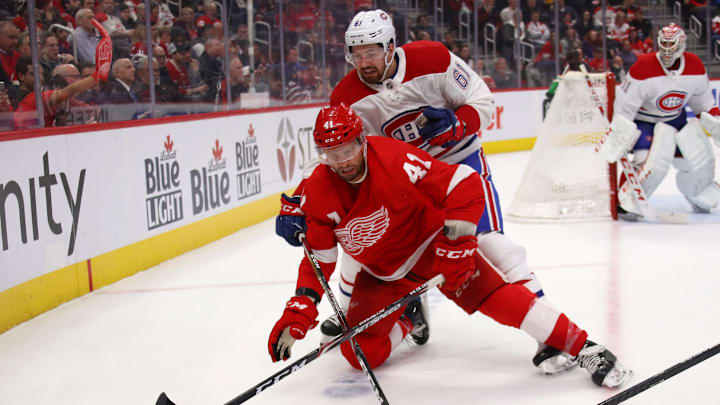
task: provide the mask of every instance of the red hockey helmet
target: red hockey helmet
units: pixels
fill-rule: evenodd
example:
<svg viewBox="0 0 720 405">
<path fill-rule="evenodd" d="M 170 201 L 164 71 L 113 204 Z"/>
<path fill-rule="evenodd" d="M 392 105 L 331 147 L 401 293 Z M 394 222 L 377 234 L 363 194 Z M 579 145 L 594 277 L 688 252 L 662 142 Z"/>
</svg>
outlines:
<svg viewBox="0 0 720 405">
<path fill-rule="evenodd" d="M 339 163 L 353 158 L 360 149 L 364 146 L 365 142 L 363 126 L 362 120 L 356 115 L 354 111 L 342 102 L 341 104 L 333 106 L 321 108 L 316 120 L 315 127 L 313 134 L 315 143 L 321 160 L 325 163 Z"/>
</svg>

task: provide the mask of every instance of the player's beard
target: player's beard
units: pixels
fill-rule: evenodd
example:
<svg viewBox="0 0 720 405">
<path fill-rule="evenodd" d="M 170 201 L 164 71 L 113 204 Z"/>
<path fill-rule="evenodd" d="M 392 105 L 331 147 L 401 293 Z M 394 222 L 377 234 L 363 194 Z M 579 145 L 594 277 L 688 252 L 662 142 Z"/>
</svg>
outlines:
<svg viewBox="0 0 720 405">
<path fill-rule="evenodd" d="M 365 159 L 363 159 L 359 161 L 359 163 L 354 165 L 350 164 L 345 166 L 334 168 L 333 169 L 343 180 L 349 183 L 353 183 L 362 178 L 366 169 L 365 163 Z"/>
<path fill-rule="evenodd" d="M 363 80 L 368 83 L 379 84 L 381 80 L 382 73 L 374 66 L 363 68 L 359 70 L 360 75 Z"/>
</svg>

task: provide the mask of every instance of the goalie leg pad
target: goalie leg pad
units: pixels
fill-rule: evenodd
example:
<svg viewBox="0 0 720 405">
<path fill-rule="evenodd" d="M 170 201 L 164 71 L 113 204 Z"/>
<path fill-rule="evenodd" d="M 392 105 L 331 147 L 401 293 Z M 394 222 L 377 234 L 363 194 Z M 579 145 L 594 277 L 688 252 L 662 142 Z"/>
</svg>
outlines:
<svg viewBox="0 0 720 405">
<path fill-rule="evenodd" d="M 596 151 L 606 160 L 611 163 L 616 162 L 621 156 L 632 148 L 638 140 L 640 133 L 635 123 L 622 115 L 616 114 L 610 126 L 610 130 L 596 147 Z"/>
<path fill-rule="evenodd" d="M 675 159 L 674 165 L 678 171 L 676 177 L 676 184 L 679 190 L 693 206 L 694 210 L 701 212 L 708 212 L 711 208 L 715 207 L 720 199 L 720 187 L 714 182 L 715 166 L 715 158 L 713 149 L 699 122 L 694 120 L 687 123 L 676 136 L 677 143 L 683 157 Z"/>
<path fill-rule="evenodd" d="M 675 137 L 677 130 L 671 126 L 664 123 L 659 122 L 655 125 L 653 139 L 647 158 L 642 166 L 639 176 L 640 183 L 648 199 L 653 194 L 666 175 L 672 163 L 676 148 Z"/>
</svg>

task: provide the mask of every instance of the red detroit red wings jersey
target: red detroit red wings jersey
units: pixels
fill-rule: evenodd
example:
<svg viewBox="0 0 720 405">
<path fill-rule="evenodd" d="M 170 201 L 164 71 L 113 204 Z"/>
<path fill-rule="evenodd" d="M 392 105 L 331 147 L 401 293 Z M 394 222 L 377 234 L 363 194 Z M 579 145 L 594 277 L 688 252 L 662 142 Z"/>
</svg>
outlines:
<svg viewBox="0 0 720 405">
<path fill-rule="evenodd" d="M 699 57 L 686 51 L 680 59 L 680 67 L 675 71 L 669 71 L 660 62 L 656 52 L 645 55 L 641 55 L 635 63 L 631 66 L 626 79 L 617 95 L 614 107 L 615 114 L 619 114 L 629 119 L 653 123 L 658 122 L 667 122 L 679 116 L 686 104 L 697 114 L 707 111 L 715 105 L 705 68 Z"/>
<path fill-rule="evenodd" d="M 395 280 L 404 277 L 417 263 L 422 255 L 443 227 L 445 219 L 454 219 L 477 223 L 484 210 L 484 199 L 479 175 L 468 166 L 446 164 L 411 146 L 398 141 L 381 137 L 369 137 L 367 151 L 367 176 L 356 189 L 344 181 L 326 165 L 319 165 L 305 183 L 301 206 L 306 216 L 308 241 L 327 278 L 333 272 L 338 255 L 337 245 L 362 265 L 363 270 L 382 280 Z M 320 293 L 321 289 L 307 259 L 301 263 L 297 288 L 308 287 Z"/>
<path fill-rule="evenodd" d="M 331 106 L 343 102 L 350 106 L 362 119 L 365 127 L 371 135 L 383 135 L 420 147 L 434 157 L 449 163 L 459 163 L 482 146 L 477 136 L 468 136 L 450 149 L 428 145 L 418 133 L 413 121 L 428 106 L 451 109 L 468 124 L 469 134 L 485 128 L 491 121 L 494 108 L 494 98 L 482 79 L 462 60 L 449 52 L 442 43 L 429 41 L 416 41 L 395 49 L 398 62 L 396 74 L 381 84 L 369 84 L 362 81 L 355 69 L 348 73 L 338 84 L 331 94 Z"/>
</svg>

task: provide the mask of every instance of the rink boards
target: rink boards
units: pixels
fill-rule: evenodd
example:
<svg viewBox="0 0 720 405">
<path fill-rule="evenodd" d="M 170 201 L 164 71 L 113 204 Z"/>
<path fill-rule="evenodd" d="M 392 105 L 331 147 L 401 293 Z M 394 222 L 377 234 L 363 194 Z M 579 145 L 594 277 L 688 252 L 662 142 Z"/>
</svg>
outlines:
<svg viewBox="0 0 720 405">
<path fill-rule="evenodd" d="M 303 170 L 315 156 L 312 140 L 312 129 L 319 104 L 300 108 L 278 108 L 67 128 L 53 128 L 13 133 L 12 139 L 0 141 L 0 323 L 0 333 L 51 308 L 275 215 L 279 207 L 279 193 L 293 189 L 300 182 Z M 497 91 L 494 120 L 482 134 L 486 154 L 531 149 L 542 118 L 541 107 L 545 89 L 520 91 Z"/>
</svg>

